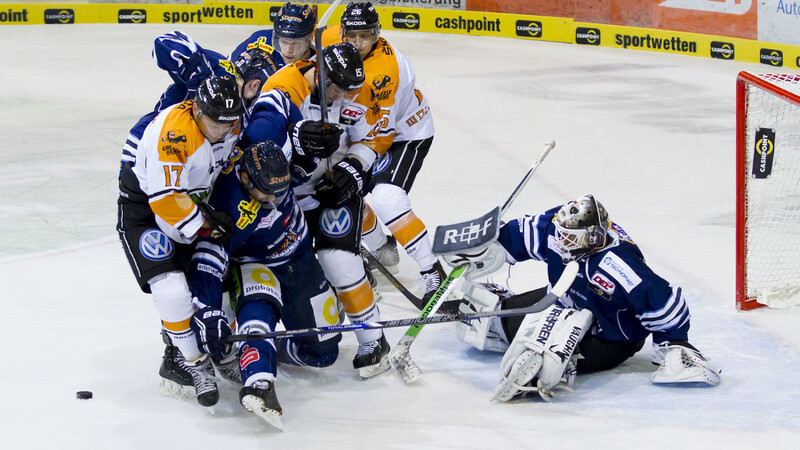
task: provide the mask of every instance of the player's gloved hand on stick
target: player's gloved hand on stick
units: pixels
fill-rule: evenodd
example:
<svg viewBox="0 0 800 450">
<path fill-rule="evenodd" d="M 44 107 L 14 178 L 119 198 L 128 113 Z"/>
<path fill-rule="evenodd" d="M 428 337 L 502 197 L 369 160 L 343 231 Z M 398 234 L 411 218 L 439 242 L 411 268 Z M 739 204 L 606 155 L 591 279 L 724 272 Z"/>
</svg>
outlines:
<svg viewBox="0 0 800 450">
<path fill-rule="evenodd" d="M 313 197 L 325 207 L 330 208 L 339 208 L 356 195 L 361 195 L 364 185 L 364 176 L 361 163 L 357 159 L 351 158 L 346 158 L 334 165 L 329 176 L 319 181 L 316 185 Z"/>
<path fill-rule="evenodd" d="M 202 228 L 198 231 L 198 235 L 204 237 L 210 237 L 216 244 L 223 244 L 229 241 L 233 233 L 235 223 L 231 217 L 226 213 L 222 211 L 216 211 L 211 206 L 202 202 L 197 204 L 198 207 L 209 224 L 209 228 Z"/>
<path fill-rule="evenodd" d="M 289 125 L 289 130 L 292 140 L 294 151 L 303 156 L 311 156 L 322 159 L 330 157 L 339 148 L 340 138 L 343 130 L 339 125 L 306 119 Z"/>
<path fill-rule="evenodd" d="M 224 312 L 220 309 L 205 306 L 197 310 L 194 315 L 190 324 L 191 328 L 195 333 L 198 346 L 203 352 L 214 356 L 217 360 L 221 360 L 226 356 L 229 345 L 226 341 L 226 337 L 231 335 L 231 329 Z"/>
</svg>

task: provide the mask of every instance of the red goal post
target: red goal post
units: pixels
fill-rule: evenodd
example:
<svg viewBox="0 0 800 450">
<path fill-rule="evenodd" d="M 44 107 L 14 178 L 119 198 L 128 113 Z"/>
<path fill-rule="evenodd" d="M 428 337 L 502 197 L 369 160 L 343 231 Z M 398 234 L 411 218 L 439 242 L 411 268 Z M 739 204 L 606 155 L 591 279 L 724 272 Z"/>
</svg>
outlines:
<svg viewBox="0 0 800 450">
<path fill-rule="evenodd" d="M 786 74 L 760 74 L 740 72 L 737 78 L 736 198 L 736 305 L 738 310 L 749 310 L 765 306 L 782 307 L 800 304 L 800 75 Z"/>
</svg>

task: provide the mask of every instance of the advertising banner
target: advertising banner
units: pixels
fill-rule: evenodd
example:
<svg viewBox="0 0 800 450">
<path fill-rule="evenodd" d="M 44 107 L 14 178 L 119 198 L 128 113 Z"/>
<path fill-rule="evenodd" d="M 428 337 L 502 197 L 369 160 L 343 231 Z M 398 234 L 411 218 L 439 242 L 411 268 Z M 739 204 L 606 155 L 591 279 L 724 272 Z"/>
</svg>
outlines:
<svg viewBox="0 0 800 450">
<path fill-rule="evenodd" d="M 758 10 L 758 40 L 766 42 L 777 42 L 794 45 L 800 45 L 800 2 L 792 0 L 759 1 Z"/>
</svg>

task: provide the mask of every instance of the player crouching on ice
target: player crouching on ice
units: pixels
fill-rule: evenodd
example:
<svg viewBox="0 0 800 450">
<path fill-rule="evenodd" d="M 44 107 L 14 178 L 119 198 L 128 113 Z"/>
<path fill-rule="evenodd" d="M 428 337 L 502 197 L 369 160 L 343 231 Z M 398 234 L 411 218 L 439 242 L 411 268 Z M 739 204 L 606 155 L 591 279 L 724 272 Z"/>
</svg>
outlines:
<svg viewBox="0 0 800 450">
<path fill-rule="evenodd" d="M 492 399 L 506 401 L 535 392 L 548 401 L 554 389 L 571 387 L 576 375 L 612 369 L 631 357 L 642 348 L 648 335 L 652 335 L 654 349 L 652 361 L 659 366 L 652 378 L 652 383 L 703 383 L 714 386 L 720 382 L 720 373 L 688 340 L 690 313 L 681 288 L 671 286 L 648 267 L 640 250 L 622 228 L 609 220 L 605 208 L 591 194 L 536 216 L 526 216 L 503 225 L 497 240 L 477 251 L 444 257 L 451 265 L 470 264 L 468 280 L 494 272 L 505 264 L 533 259 L 546 263 L 550 284 L 559 279 L 568 262 L 575 261 L 579 264 L 578 275 L 568 291 L 547 310 L 526 316 L 496 317 L 457 323 L 456 331 L 459 339 L 481 350 L 505 352 L 501 365 L 501 379 Z M 460 307 L 462 312 L 511 309 L 530 305 L 546 294 L 546 287 L 516 296 L 494 284 L 472 282 L 464 286 L 466 301 Z"/>
</svg>

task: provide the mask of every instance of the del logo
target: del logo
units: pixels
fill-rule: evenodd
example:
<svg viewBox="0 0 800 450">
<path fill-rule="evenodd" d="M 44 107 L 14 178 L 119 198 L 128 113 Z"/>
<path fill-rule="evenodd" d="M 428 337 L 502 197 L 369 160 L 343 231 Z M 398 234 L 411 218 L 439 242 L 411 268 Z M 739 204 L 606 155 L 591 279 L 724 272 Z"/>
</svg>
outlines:
<svg viewBox="0 0 800 450">
<path fill-rule="evenodd" d="M 365 110 L 358 107 L 354 104 L 350 104 L 340 112 L 340 123 L 347 125 L 351 125 L 358 121 L 364 114 Z"/>
<path fill-rule="evenodd" d="M 735 49 L 734 44 L 726 42 L 716 41 L 712 41 L 710 45 L 710 56 L 714 58 L 732 60 L 735 56 Z"/>
<path fill-rule="evenodd" d="M 146 23 L 146 10 L 128 9 L 120 9 L 118 12 L 118 23 Z"/>
<path fill-rule="evenodd" d="M 595 28 L 577 27 L 575 37 L 577 44 L 590 45 L 600 45 L 601 39 L 601 34 L 599 29 Z"/>
<path fill-rule="evenodd" d="M 597 293 L 605 297 L 607 296 L 602 294 L 606 294 L 609 296 L 614 293 L 616 286 L 614 282 L 602 273 L 596 271 L 591 278 L 591 283 L 597 287 Z"/>
<path fill-rule="evenodd" d="M 515 27 L 516 35 L 522 37 L 535 37 L 537 38 L 542 37 L 542 23 L 538 21 L 517 20 Z"/>
<path fill-rule="evenodd" d="M 779 50 L 762 48 L 760 51 L 760 61 L 762 64 L 766 64 L 774 66 L 779 67 L 783 65 L 783 56 L 782 51 Z"/>
<path fill-rule="evenodd" d="M 420 19 L 419 15 L 415 13 L 411 13 L 395 12 L 392 16 L 392 23 L 395 29 L 420 29 Z"/>
<path fill-rule="evenodd" d="M 352 215 L 349 209 L 343 206 L 342 208 L 332 209 L 325 208 L 319 219 L 321 229 L 323 233 L 331 237 L 341 237 L 347 234 L 353 226 L 353 220 Z"/>
<path fill-rule="evenodd" d="M 278 17 L 281 7 L 279 6 L 274 6 L 269 8 L 269 17 L 270 21 L 274 23 L 275 19 Z"/>
<path fill-rule="evenodd" d="M 75 17 L 74 10 L 70 9 L 46 9 L 44 12 L 44 24 L 70 24 L 74 23 Z"/>
<path fill-rule="evenodd" d="M 392 160 L 391 156 L 391 152 L 386 151 L 383 155 L 379 156 L 377 160 L 374 164 L 372 173 L 374 177 L 375 176 L 380 173 L 387 169 L 390 165 Z"/>
<path fill-rule="evenodd" d="M 775 130 L 767 128 L 759 128 L 756 133 L 753 157 L 752 176 L 755 178 L 768 178 L 771 173 L 773 163 L 775 147 Z"/>
</svg>

